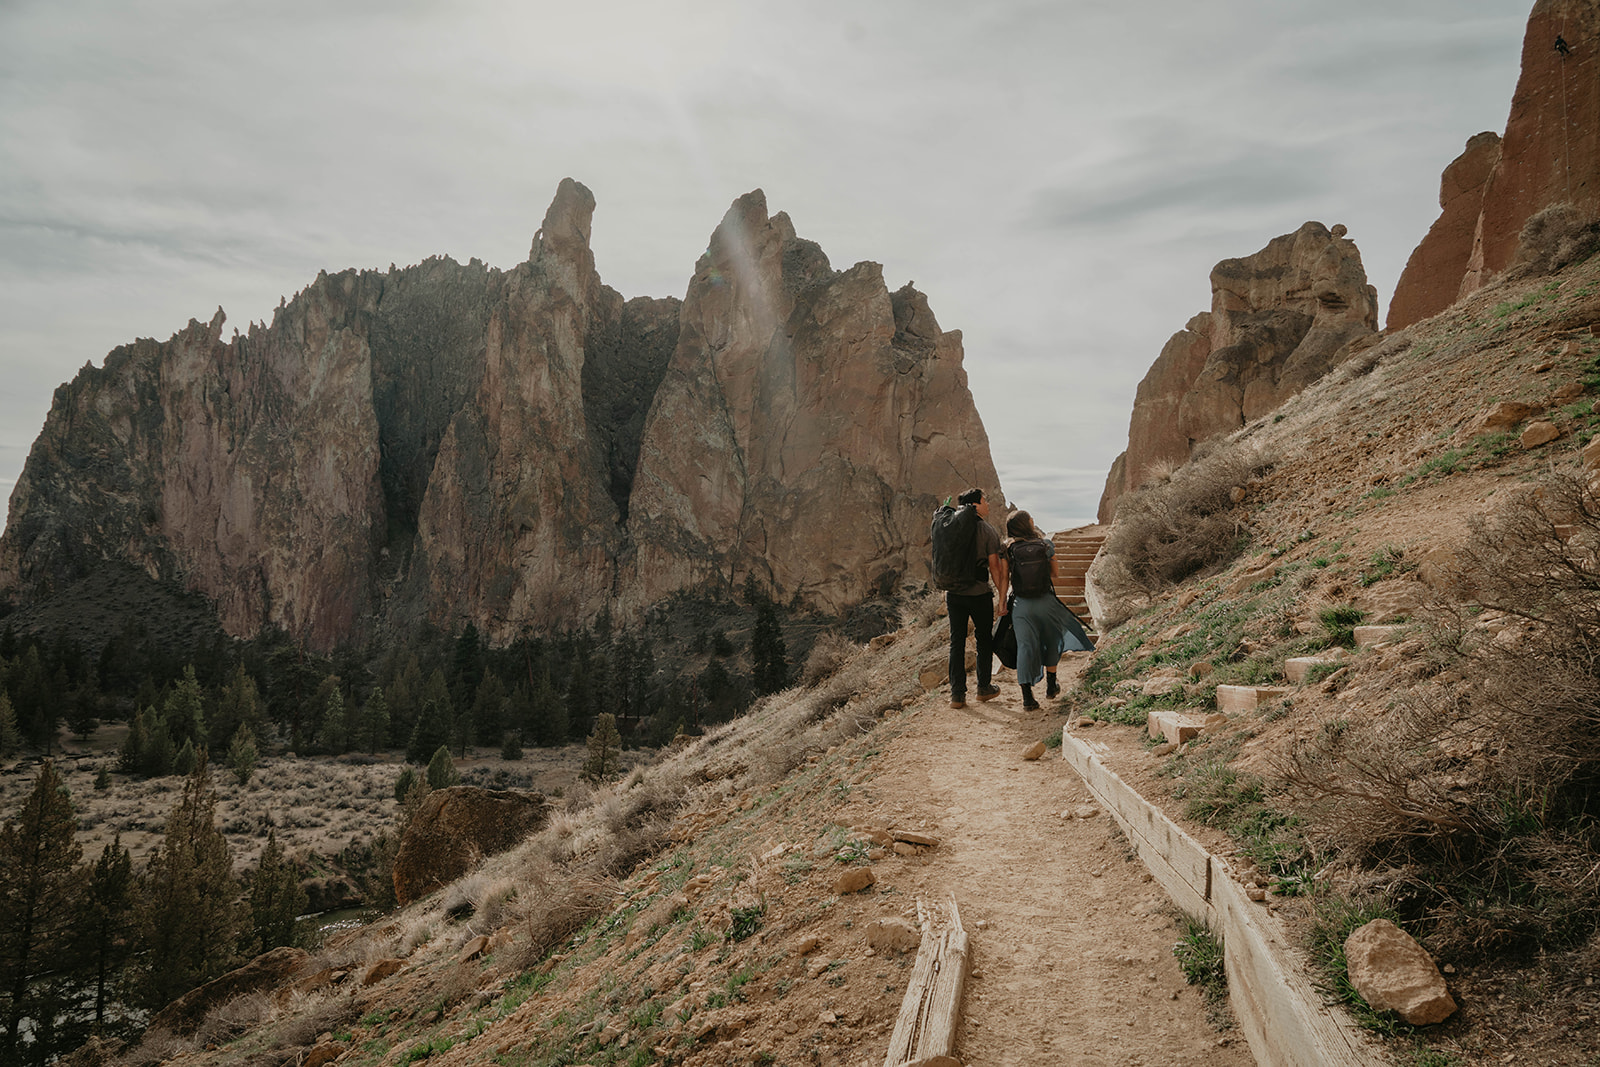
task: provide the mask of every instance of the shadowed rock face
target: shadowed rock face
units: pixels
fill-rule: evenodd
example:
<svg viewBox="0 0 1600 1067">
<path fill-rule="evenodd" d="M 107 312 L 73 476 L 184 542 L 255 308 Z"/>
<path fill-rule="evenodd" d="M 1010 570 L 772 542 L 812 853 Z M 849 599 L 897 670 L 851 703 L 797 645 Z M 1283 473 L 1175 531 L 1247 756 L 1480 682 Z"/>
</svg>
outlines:
<svg viewBox="0 0 1600 1067">
<path fill-rule="evenodd" d="M 487 857 L 507 850 L 547 823 L 549 810 L 542 794 L 487 790 L 466 785 L 435 790 L 425 798 L 408 825 L 396 854 L 392 873 L 397 900 L 402 906 L 456 880 Z"/>
<path fill-rule="evenodd" d="M 1131 420 L 1128 449 L 1114 463 L 1099 508 L 1099 522 L 1110 522 L 1117 497 L 1189 458 L 1194 444 L 1214 435 L 1230 432 L 1270 411 L 1321 377 L 1357 348 L 1370 342 L 1377 330 L 1377 291 L 1367 283 L 1358 250 L 1341 226 L 1330 229 L 1310 221 L 1294 233 L 1278 237 L 1252 256 L 1221 261 L 1211 272 L 1212 310 L 1198 315 L 1171 338 L 1138 387 Z"/>
<path fill-rule="evenodd" d="M 1482 287 L 1516 261 L 1522 229 L 1529 219 L 1553 204 L 1570 203 L 1588 217 L 1600 216 L 1600 25 L 1600 0 L 1538 0 L 1532 8 L 1525 33 L 1519 78 L 1503 138 L 1481 133 L 1468 142 L 1466 151 L 1445 170 L 1441 185 L 1441 215 L 1412 256 L 1396 288 L 1387 325 L 1394 330 L 1429 316 Z M 1553 45 L 1559 35 L 1571 46 L 1564 57 Z"/>
<path fill-rule="evenodd" d="M 0 550 L 0 593 L 33 611 L 67 590 L 90 588 L 108 565 L 146 576 L 152 588 L 196 590 L 212 602 L 226 631 L 247 636 L 270 624 L 321 648 L 430 620 L 451 628 L 471 620 L 492 640 L 649 604 L 680 588 L 737 583 L 752 569 L 780 594 L 834 610 L 925 571 L 926 518 L 937 500 L 970 484 L 999 489 L 987 442 L 965 381 L 959 332 L 941 332 L 922 296 L 908 286 L 891 296 L 875 263 L 835 273 L 817 245 L 797 238 L 786 216 L 769 217 L 760 191 L 739 199 L 714 235 L 684 299 L 625 299 L 601 283 L 589 244 L 594 197 L 571 179 L 561 183 L 526 262 L 506 272 L 440 257 L 407 269 L 322 275 L 263 323 L 223 341 L 221 312 L 162 343 L 140 339 L 61 387 L 16 488 Z"/>
</svg>

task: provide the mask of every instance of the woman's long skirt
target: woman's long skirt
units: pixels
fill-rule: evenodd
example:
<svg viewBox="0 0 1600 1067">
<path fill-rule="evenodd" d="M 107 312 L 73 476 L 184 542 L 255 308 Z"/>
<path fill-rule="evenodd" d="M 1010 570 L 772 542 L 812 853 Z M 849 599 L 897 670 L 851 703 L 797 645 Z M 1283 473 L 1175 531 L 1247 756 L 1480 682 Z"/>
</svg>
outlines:
<svg viewBox="0 0 1600 1067">
<path fill-rule="evenodd" d="M 1016 677 L 1019 684 L 1034 685 L 1042 680 L 1045 667 L 1057 666 L 1062 653 L 1068 651 L 1089 651 L 1092 647 L 1083 634 L 1083 629 L 1069 609 L 1053 594 L 1036 597 L 1016 598 L 1012 608 L 1012 623 L 1017 639 Z"/>
</svg>

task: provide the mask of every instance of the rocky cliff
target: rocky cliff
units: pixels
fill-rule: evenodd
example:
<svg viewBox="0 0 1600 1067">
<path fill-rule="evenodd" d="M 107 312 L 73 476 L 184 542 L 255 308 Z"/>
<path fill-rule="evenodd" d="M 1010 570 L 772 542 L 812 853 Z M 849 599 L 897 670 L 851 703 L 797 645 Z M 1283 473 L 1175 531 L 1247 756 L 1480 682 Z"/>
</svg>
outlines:
<svg viewBox="0 0 1600 1067">
<path fill-rule="evenodd" d="M 1377 291 L 1367 283 L 1359 252 L 1342 225 L 1329 228 L 1309 221 L 1294 233 L 1280 236 L 1252 256 L 1221 261 L 1211 272 L 1212 308 L 1195 316 L 1166 345 L 1137 388 L 1126 451 L 1114 462 L 1099 507 L 1099 522 L 1110 522 L 1117 497 L 1187 460 L 1196 442 L 1232 430 L 1273 409 L 1375 338 L 1377 326 Z"/>
<path fill-rule="evenodd" d="M 1483 286 L 1515 261 L 1524 224 L 1545 208 L 1566 202 L 1588 217 L 1600 216 L 1600 37 L 1600 0 L 1537 0 L 1529 17 L 1523 44 L 1520 73 L 1504 135 L 1492 144 L 1483 133 L 1468 143 L 1467 151 L 1447 168 L 1441 186 L 1441 216 L 1413 254 L 1398 284 L 1386 326 L 1396 330 L 1435 313 Z M 1566 50 L 1555 47 L 1559 37 Z"/>
<path fill-rule="evenodd" d="M 247 635 L 272 624 L 320 648 L 429 620 L 451 628 L 470 619 L 493 640 L 586 618 L 606 607 L 633 611 L 679 589 L 733 586 L 752 570 L 782 596 L 830 611 L 925 574 L 926 516 L 938 499 L 971 483 L 999 489 L 985 434 L 966 384 L 959 332 L 943 332 L 914 288 L 890 294 L 875 263 L 839 272 L 756 192 L 739 199 L 715 232 L 684 299 L 625 299 L 600 281 L 589 240 L 594 198 L 579 182 L 562 182 L 526 262 L 506 271 L 440 257 L 410 268 L 321 275 L 264 323 L 224 341 L 222 311 L 160 343 L 144 339 L 118 349 L 59 389 L 15 491 L 0 548 L 0 593 L 27 607 L 84 587 L 106 568 L 133 566 L 156 586 L 203 592 L 230 633 Z"/>
</svg>

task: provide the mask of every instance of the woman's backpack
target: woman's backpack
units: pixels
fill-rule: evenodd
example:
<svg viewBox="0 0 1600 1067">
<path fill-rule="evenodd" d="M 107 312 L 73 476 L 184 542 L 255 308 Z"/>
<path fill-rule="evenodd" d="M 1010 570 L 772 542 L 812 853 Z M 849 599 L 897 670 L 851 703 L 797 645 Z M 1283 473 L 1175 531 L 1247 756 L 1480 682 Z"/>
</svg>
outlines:
<svg viewBox="0 0 1600 1067">
<path fill-rule="evenodd" d="M 1035 597 L 1053 594 L 1049 546 L 1042 540 L 1020 540 L 1012 543 L 1008 550 L 1008 558 L 1010 562 L 1010 584 L 1017 597 Z"/>
</svg>

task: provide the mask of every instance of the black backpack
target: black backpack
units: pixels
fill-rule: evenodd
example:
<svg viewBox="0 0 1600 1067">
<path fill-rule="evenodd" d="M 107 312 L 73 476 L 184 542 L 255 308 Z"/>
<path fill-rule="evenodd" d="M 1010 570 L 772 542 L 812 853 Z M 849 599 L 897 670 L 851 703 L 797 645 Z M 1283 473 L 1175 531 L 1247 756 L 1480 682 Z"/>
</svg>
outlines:
<svg viewBox="0 0 1600 1067">
<path fill-rule="evenodd" d="M 975 506 L 968 504 L 957 507 L 941 506 L 934 514 L 931 529 L 932 553 L 932 577 L 934 585 L 940 590 L 955 591 L 975 585 L 979 581 L 976 539 L 979 519 Z"/>
<path fill-rule="evenodd" d="M 1050 557 L 1045 543 L 1041 540 L 1014 541 L 1007 551 L 1010 564 L 1010 584 L 1016 596 L 1027 598 L 1053 594 Z"/>
</svg>

